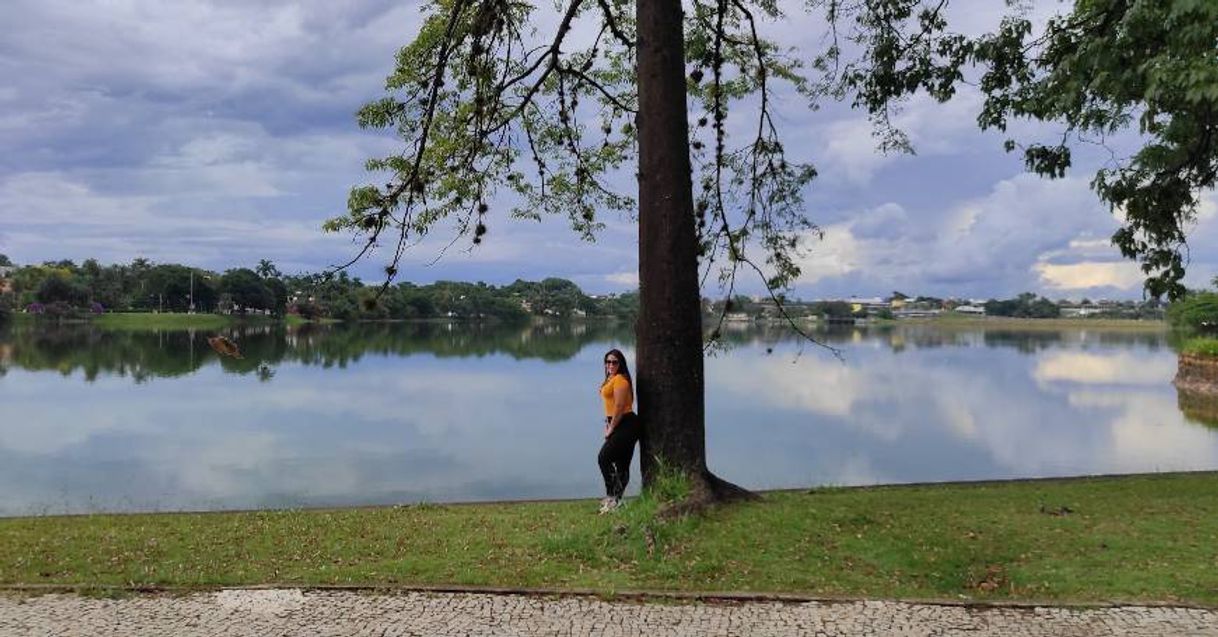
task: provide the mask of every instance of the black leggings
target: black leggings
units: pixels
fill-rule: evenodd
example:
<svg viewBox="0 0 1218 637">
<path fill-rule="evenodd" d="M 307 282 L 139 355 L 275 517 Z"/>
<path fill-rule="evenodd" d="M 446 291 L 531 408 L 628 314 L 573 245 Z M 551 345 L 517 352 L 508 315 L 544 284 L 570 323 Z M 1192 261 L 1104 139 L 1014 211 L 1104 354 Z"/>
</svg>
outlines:
<svg viewBox="0 0 1218 637">
<path fill-rule="evenodd" d="M 632 412 L 627 412 L 602 446 L 598 455 L 598 461 L 605 483 L 606 494 L 612 497 L 621 498 L 629 481 L 629 472 L 635 445 L 639 441 L 641 424 L 637 415 Z"/>
</svg>

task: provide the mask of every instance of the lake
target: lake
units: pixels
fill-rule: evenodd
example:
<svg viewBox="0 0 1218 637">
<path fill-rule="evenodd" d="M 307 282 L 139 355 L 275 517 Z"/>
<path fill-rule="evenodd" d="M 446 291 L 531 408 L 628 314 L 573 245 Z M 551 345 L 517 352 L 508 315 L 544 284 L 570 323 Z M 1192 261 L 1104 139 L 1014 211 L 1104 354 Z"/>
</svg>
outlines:
<svg viewBox="0 0 1218 637">
<path fill-rule="evenodd" d="M 612 346 L 624 349 L 633 367 L 634 339 L 626 322 L 512 326 L 453 323 L 238 327 L 220 330 L 240 345 L 245 359 L 219 358 L 205 343 L 215 331 L 105 331 L 85 325 L 14 325 L 0 329 L 0 515 L 179 510 L 207 510 L 548 498 L 599 497 L 601 484 L 595 461 L 603 424 L 598 390 L 602 354 Z M 751 489 L 1218 469 L 1218 429 L 1206 409 L 1179 397 L 1171 382 L 1177 363 L 1166 332 L 1112 329 L 1019 330 L 927 325 L 834 329 L 815 333 L 841 352 L 841 359 L 800 341 L 781 326 L 730 325 L 728 350 L 707 358 L 707 443 L 710 466 L 720 475 Z M 630 490 L 638 488 L 637 457 Z"/>
</svg>

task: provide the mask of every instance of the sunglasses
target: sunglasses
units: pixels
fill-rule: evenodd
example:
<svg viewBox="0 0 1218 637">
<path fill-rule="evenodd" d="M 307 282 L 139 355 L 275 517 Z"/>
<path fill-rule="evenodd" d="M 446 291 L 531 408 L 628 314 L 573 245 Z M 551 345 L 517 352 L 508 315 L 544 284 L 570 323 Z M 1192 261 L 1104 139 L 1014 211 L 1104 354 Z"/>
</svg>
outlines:
<svg viewBox="0 0 1218 637">
<path fill-rule="evenodd" d="M 603 362 L 606 364 L 612 365 L 616 365 L 620 364 L 620 361 L 615 359 L 607 359 Z"/>
</svg>

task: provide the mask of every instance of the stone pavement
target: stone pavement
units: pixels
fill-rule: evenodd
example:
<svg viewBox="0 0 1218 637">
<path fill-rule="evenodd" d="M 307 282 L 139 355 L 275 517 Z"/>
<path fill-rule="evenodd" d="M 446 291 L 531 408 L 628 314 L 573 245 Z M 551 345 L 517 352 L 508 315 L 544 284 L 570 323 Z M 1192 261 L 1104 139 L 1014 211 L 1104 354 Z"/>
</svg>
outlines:
<svg viewBox="0 0 1218 637">
<path fill-rule="evenodd" d="M 1092 609 L 976 607 L 874 601 L 858 602 L 747 602 L 713 603 L 606 601 L 585 597 L 553 597 L 467 593 L 374 593 L 354 591 L 303 591 L 295 589 L 230 590 L 182 595 L 139 595 L 124 599 L 100 599 L 57 594 L 28 597 L 0 596 L 0 635 L 61 636 L 203 636 L 480 636 L 485 635 L 528 636 L 640 635 L 655 636 L 738 635 L 742 637 L 790 635 L 809 636 L 1025 636 L 1070 637 L 1077 636 L 1218 637 L 1218 611 L 1182 608 L 1126 607 Z"/>
</svg>

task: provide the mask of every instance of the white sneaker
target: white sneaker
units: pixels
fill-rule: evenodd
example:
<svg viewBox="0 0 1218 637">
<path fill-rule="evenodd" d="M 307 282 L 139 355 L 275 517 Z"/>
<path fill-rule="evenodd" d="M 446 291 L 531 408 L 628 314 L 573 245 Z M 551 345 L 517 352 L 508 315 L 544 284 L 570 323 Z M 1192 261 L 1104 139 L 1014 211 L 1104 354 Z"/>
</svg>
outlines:
<svg viewBox="0 0 1218 637">
<path fill-rule="evenodd" d="M 620 499 L 611 496 L 607 496 L 601 500 L 601 505 L 598 513 L 601 514 L 609 513 L 620 507 Z"/>
</svg>

